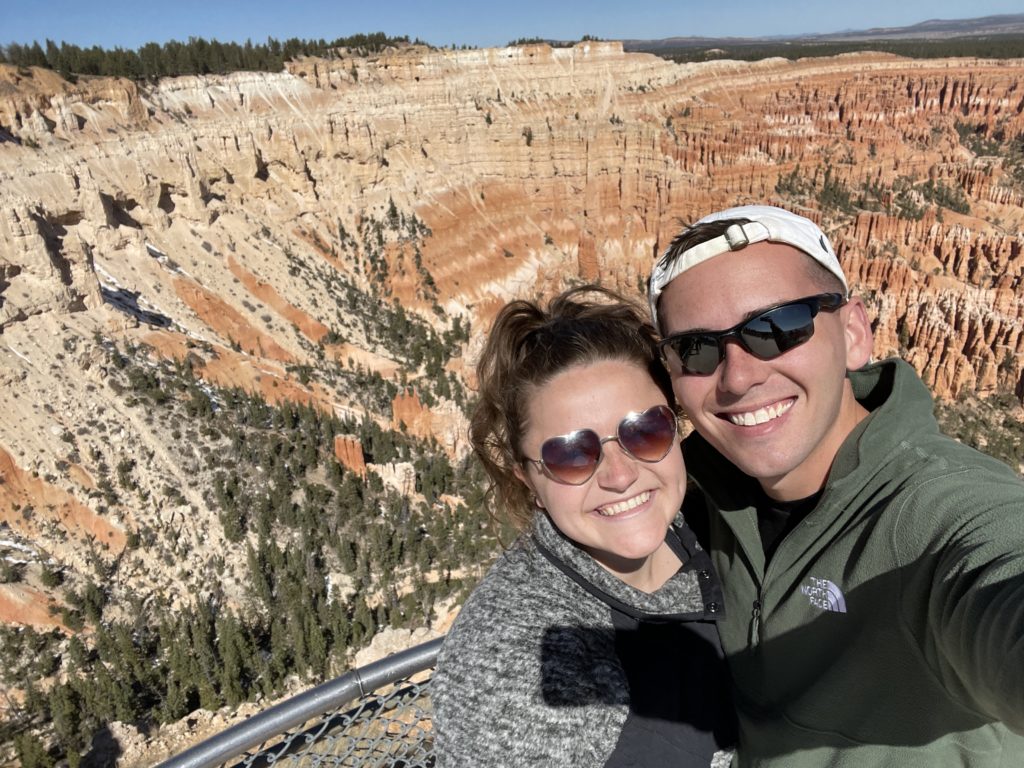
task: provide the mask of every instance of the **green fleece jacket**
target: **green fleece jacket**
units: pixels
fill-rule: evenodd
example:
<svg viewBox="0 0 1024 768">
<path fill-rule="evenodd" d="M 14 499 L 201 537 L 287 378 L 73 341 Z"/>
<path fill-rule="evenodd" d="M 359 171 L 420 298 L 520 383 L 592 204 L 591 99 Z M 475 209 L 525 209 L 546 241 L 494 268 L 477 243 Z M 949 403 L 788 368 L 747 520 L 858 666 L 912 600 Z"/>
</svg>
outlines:
<svg viewBox="0 0 1024 768">
<path fill-rule="evenodd" d="M 734 682 L 740 719 L 739 766 L 949 768 L 1007 768 L 1024 766 L 1024 514 L 1024 482 L 1007 466 L 938 433 L 929 393 L 909 364 L 889 359 L 850 374 L 858 400 L 870 411 L 839 450 L 818 505 L 779 545 L 767 569 L 753 507 L 753 480 L 739 472 L 696 433 L 685 442 L 687 466 L 707 496 L 709 537 L 714 563 L 725 586 L 726 618 L 719 626 Z"/>
</svg>

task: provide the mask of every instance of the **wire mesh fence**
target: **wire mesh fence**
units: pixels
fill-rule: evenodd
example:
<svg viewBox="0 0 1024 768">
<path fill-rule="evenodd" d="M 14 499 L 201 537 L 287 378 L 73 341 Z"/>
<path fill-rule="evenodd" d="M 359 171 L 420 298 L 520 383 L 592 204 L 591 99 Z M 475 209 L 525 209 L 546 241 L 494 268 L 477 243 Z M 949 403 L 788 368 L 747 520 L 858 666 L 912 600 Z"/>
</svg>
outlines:
<svg viewBox="0 0 1024 768">
<path fill-rule="evenodd" d="M 441 639 L 439 638 L 354 671 L 286 701 L 220 733 L 161 764 L 160 768 L 253 768 L 271 766 L 301 767 L 426 768 L 434 765 L 430 682 Z"/>
</svg>

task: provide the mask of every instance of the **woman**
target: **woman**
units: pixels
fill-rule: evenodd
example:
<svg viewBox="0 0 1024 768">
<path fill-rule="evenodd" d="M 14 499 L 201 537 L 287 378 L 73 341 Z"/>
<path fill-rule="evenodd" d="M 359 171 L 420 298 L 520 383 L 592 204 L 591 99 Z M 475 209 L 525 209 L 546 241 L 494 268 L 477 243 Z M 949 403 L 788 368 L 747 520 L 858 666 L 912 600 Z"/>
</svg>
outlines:
<svg viewBox="0 0 1024 768">
<path fill-rule="evenodd" d="M 471 418 L 470 439 L 492 482 L 501 509 L 524 531 L 471 594 L 444 643 L 432 685 L 438 768 L 514 766 L 728 766 L 734 729 L 728 682 L 714 623 L 722 614 L 721 590 L 708 559 L 679 515 L 686 482 L 668 375 L 657 358 L 656 335 L 640 309 L 608 291 L 588 287 L 561 294 L 546 309 L 527 301 L 512 302 L 498 315 L 478 366 L 480 400 Z"/>
</svg>

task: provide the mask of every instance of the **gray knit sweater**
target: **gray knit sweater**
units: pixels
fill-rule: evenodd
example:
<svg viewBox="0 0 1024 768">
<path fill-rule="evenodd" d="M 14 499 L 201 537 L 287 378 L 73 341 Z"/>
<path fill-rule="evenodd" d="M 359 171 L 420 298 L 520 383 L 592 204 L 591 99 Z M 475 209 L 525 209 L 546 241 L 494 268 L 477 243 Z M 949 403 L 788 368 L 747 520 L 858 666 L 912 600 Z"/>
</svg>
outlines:
<svg viewBox="0 0 1024 768">
<path fill-rule="evenodd" d="M 620 581 L 560 533 L 545 514 L 537 514 L 532 530 L 522 536 L 502 555 L 469 598 L 444 643 L 432 683 L 437 768 L 492 768 L 528 766 L 728 766 L 735 735 L 729 685 L 714 623 L 722 611 L 721 590 L 707 557 L 679 516 L 665 538 L 685 565 L 656 592 L 647 594 Z"/>
</svg>

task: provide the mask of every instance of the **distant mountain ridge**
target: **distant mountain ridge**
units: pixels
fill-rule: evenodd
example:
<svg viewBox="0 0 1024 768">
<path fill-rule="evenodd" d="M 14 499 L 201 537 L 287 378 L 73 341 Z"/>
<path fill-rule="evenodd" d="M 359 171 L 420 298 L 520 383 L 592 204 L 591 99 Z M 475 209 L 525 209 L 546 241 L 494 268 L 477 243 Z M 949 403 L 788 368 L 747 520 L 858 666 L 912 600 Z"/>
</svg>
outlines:
<svg viewBox="0 0 1024 768">
<path fill-rule="evenodd" d="M 847 30 L 833 33 L 755 37 L 709 37 L 683 36 L 651 40 L 623 40 L 624 50 L 638 50 L 655 51 L 660 48 L 697 47 L 762 42 L 847 42 L 901 40 L 938 40 L 969 37 L 1024 34 L 1024 14 L 1007 14 L 955 20 L 931 19 L 913 25 L 901 27 L 876 27 L 863 30 Z"/>
<path fill-rule="evenodd" d="M 878 27 L 860 31 L 847 31 L 808 37 L 805 39 L 823 41 L 831 40 L 840 41 L 879 40 L 894 39 L 941 39 L 995 35 L 1024 34 L 1024 14 L 1009 14 L 957 20 L 930 19 L 911 26 L 890 28 Z"/>
</svg>

